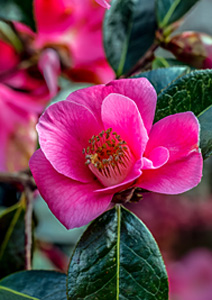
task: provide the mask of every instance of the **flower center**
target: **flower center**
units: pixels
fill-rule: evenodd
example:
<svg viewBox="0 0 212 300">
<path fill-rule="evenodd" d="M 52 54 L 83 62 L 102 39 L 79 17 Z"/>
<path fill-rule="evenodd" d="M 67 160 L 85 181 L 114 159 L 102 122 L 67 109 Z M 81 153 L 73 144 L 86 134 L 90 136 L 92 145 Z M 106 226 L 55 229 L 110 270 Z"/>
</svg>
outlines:
<svg viewBox="0 0 212 300">
<path fill-rule="evenodd" d="M 89 141 L 89 146 L 85 149 L 82 150 L 85 155 L 86 161 L 85 163 L 96 176 L 104 186 L 110 186 L 115 185 L 121 182 L 125 179 L 132 167 L 134 160 L 132 156 L 131 152 L 127 144 L 117 133 L 112 131 L 112 128 L 110 128 L 105 131 L 104 129 L 99 135 L 93 135 Z"/>
</svg>

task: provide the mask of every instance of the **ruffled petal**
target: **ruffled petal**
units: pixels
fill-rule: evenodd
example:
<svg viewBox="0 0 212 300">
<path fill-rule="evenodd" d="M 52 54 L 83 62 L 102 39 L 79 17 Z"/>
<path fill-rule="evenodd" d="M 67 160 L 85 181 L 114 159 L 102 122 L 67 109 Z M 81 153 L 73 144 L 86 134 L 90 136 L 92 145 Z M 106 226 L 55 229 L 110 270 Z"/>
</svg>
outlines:
<svg viewBox="0 0 212 300">
<path fill-rule="evenodd" d="M 192 112 L 184 112 L 173 115 L 171 115 L 161 120 L 154 124 L 151 131 L 149 135 L 149 140 L 146 147 L 145 156 L 149 157 L 148 156 L 151 151 L 155 148 L 161 146 L 166 147 L 169 151 L 170 156 L 169 163 L 173 162 L 186 156 L 190 153 L 194 151 L 198 152 L 199 133 L 200 129 L 198 120 Z"/>
<path fill-rule="evenodd" d="M 142 159 L 143 164 L 142 166 L 142 170 L 149 169 L 157 169 L 161 167 L 165 164 L 166 164 L 170 157 L 168 149 L 164 147 L 156 147 L 158 148 L 154 148 L 149 154 L 148 158 L 144 157 Z"/>
<path fill-rule="evenodd" d="M 182 193 L 191 189 L 197 185 L 201 181 L 203 161 L 201 153 L 196 152 L 192 152 L 191 154 L 181 160 L 179 160 L 170 164 L 168 163 L 162 167 L 154 170 L 143 170 L 143 173 L 136 184 L 136 186 L 155 192 L 166 194 L 177 194 Z"/>
<path fill-rule="evenodd" d="M 137 106 L 148 134 L 150 131 L 154 117 L 157 99 L 157 94 L 150 82 L 145 78 L 134 78 L 132 79 L 123 79 L 112 81 L 106 85 L 102 85 L 94 86 L 84 89 L 76 91 L 70 94 L 67 99 L 75 102 L 80 103 L 88 108 L 93 112 L 97 119 L 101 122 L 101 106 L 103 101 L 105 97 L 111 93 L 115 93 L 120 94 L 129 98 L 135 102 Z"/>
<path fill-rule="evenodd" d="M 39 149 L 31 157 L 29 165 L 38 188 L 42 196 L 47 203 L 51 211 L 66 228 L 69 229 L 85 225 L 97 217 L 107 209 L 110 204 L 113 194 L 108 194 L 102 195 L 92 192 L 96 189 L 100 188 L 100 184 L 96 181 L 92 181 L 91 183 L 84 184 L 70 179 L 56 172 L 55 170 L 48 161 L 41 150 Z"/>
<path fill-rule="evenodd" d="M 112 93 L 105 98 L 102 104 L 101 115 L 102 113 L 102 119 L 105 129 L 111 128 L 125 141 L 126 141 L 128 146 L 136 158 L 137 159 L 141 158 L 145 150 L 146 145 L 148 140 L 147 132 L 142 119 L 140 115 L 139 111 L 134 101 L 123 95 L 117 94 Z"/>
<path fill-rule="evenodd" d="M 84 148 L 87 148 L 89 139 L 91 138 L 93 134 L 98 134 L 102 129 L 93 115 L 88 109 L 79 104 L 67 101 L 61 101 L 50 106 L 41 117 L 37 126 L 38 134 L 39 132 L 39 140 L 41 148 L 47 158 L 54 168 L 60 173 L 75 180 L 78 180 L 82 182 L 87 182 L 92 181 L 94 176 L 85 164 L 85 155 L 82 153 Z"/>
</svg>

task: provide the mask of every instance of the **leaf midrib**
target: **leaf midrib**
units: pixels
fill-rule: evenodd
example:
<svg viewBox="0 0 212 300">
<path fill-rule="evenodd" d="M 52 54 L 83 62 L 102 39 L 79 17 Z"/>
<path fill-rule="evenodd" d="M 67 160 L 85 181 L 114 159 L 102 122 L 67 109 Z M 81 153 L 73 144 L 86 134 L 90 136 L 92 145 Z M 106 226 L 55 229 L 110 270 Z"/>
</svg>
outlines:
<svg viewBox="0 0 212 300">
<path fill-rule="evenodd" d="M 2 286 L 0 286 L 0 290 L 3 290 L 19 296 L 25 297 L 25 298 L 33 300 L 39 300 L 41 299 L 35 298 L 30 296 L 16 291 L 6 287 Z"/>
<path fill-rule="evenodd" d="M 120 239 L 121 223 L 121 210 L 120 205 L 117 205 L 117 235 L 117 292 L 116 299 L 119 300 L 119 292 L 120 278 L 119 280 L 120 276 Z"/>
<path fill-rule="evenodd" d="M 181 1 L 182 0 L 175 0 L 171 6 L 170 7 L 163 19 L 161 23 L 160 22 L 160 27 L 162 27 L 162 28 L 166 26 L 174 12 Z"/>
</svg>

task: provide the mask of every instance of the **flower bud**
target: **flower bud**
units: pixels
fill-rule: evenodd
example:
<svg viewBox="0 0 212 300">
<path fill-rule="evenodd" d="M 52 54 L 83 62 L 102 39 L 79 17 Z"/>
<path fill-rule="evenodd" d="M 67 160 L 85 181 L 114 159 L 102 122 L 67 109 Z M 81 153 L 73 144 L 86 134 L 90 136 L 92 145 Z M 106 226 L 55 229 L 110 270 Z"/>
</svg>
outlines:
<svg viewBox="0 0 212 300">
<path fill-rule="evenodd" d="M 205 69 L 208 68 L 212 68 L 212 36 L 207 35 L 207 34 L 189 31 L 190 32 L 185 32 L 172 37 L 170 41 L 166 44 L 165 48 L 170 51 L 175 55 L 177 59 L 190 65 L 196 68 L 201 68 Z"/>
</svg>

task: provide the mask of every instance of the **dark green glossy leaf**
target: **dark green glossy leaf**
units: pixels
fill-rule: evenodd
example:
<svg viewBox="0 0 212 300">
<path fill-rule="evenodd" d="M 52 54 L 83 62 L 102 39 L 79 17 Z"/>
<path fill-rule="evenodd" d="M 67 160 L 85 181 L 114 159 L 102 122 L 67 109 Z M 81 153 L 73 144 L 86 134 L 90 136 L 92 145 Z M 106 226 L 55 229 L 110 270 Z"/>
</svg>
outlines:
<svg viewBox="0 0 212 300">
<path fill-rule="evenodd" d="M 200 147 L 202 151 L 203 158 L 205 159 L 212 155 L 212 107 L 210 107 L 199 116 L 199 121 L 201 126 L 200 137 Z"/>
<path fill-rule="evenodd" d="M 152 84 L 156 90 L 157 94 L 158 94 L 165 88 L 180 77 L 190 72 L 190 68 L 186 67 L 173 67 L 169 68 L 162 68 L 145 72 L 140 73 L 132 77 L 144 77 L 148 79 Z"/>
<path fill-rule="evenodd" d="M 178 20 L 182 17 L 190 10 L 192 6 L 196 4 L 199 0 L 156 0 L 156 12 L 158 24 L 160 28 L 162 28 L 168 25 L 173 23 Z"/>
<path fill-rule="evenodd" d="M 0 7 L 1 5 L 0 13 L 0 17 L 5 18 L 9 20 L 15 20 L 20 21 L 31 27 L 34 31 L 35 27 L 35 24 L 33 14 L 33 0 L 10 0 L 4 1 L 6 0 L 0 0 Z"/>
<path fill-rule="evenodd" d="M 124 299 L 131 300 L 168 300 L 168 287 L 166 270 L 158 247 L 153 237 L 144 224 L 133 214 L 124 208 L 118 206 L 108 211 L 94 221 L 90 225 L 83 235 L 76 248 L 71 259 L 67 280 L 67 292 L 69 300 L 77 300 L 81 299 L 92 300 Z"/>
<path fill-rule="evenodd" d="M 10 297 L 6 298 L 1 299 L 8 300 L 20 300 L 14 297 L 19 294 L 23 296 L 23 300 L 27 299 L 48 300 L 66 300 L 66 275 L 61 273 L 49 271 L 25 271 L 23 272 L 19 272 L 11 275 L 5 278 L 0 281 L 0 296 L 2 291 L 6 291 Z"/>
<path fill-rule="evenodd" d="M 39 299 L 32 297 L 30 297 L 21 293 L 18 293 L 8 288 L 5 288 L 0 286 L 0 299 L 5 300 L 39 300 Z"/>
<path fill-rule="evenodd" d="M 161 93 L 158 97 L 156 112 L 155 117 L 155 122 L 171 114 L 187 111 L 192 111 L 197 117 L 206 109 L 212 104 L 212 70 L 202 70 L 193 72 L 182 77 L 177 80 Z"/>
<path fill-rule="evenodd" d="M 128 71 L 135 65 L 138 60 L 147 50 L 153 44 L 156 27 L 156 23 L 154 9 L 154 0 L 112 0 L 111 7 L 106 13 L 104 24 L 104 44 L 107 57 L 112 67 L 118 76 L 119 76 Z"/>
<path fill-rule="evenodd" d="M 0 278 L 16 271 L 23 270 L 25 267 L 25 224 L 24 220 L 25 214 L 25 209 L 21 203 L 15 205 L 4 211 L 0 218 Z"/>
<path fill-rule="evenodd" d="M 165 68 L 169 67 L 169 64 L 165 58 L 161 57 L 157 57 L 153 60 L 152 64 L 152 68 L 153 70 L 156 69 L 161 68 Z"/>
<path fill-rule="evenodd" d="M 202 70 L 200 71 L 196 71 L 182 77 L 177 80 L 167 88 L 160 93 L 158 97 L 156 112 L 155 117 L 155 122 L 169 115 L 181 112 L 187 111 L 191 111 L 199 118 L 201 126 L 201 130 L 200 143 L 202 149 L 203 157 L 205 158 L 209 157 L 212 153 L 212 124 L 211 122 L 212 118 L 210 117 L 212 113 L 210 106 L 212 105 L 212 70 Z"/>
</svg>

